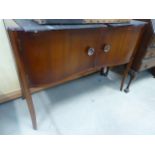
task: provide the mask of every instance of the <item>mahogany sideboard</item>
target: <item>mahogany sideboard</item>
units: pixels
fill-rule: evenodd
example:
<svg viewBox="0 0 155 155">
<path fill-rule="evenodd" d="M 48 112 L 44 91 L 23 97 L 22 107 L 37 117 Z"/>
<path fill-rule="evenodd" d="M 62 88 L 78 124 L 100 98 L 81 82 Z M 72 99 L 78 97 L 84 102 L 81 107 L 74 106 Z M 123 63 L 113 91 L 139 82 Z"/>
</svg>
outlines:
<svg viewBox="0 0 155 155">
<path fill-rule="evenodd" d="M 68 25 L 40 25 L 30 20 L 7 20 L 6 24 L 15 59 L 17 66 L 23 98 L 25 98 L 27 102 L 28 107 L 32 121 L 33 128 L 37 130 L 37 124 L 36 117 L 31 94 L 31 90 L 35 88 L 44 88 L 55 85 L 84 76 L 97 71 L 100 71 L 105 74 L 105 68 L 119 65 L 126 64 L 121 84 L 121 90 L 122 90 L 124 82 L 132 63 L 136 50 L 140 43 L 142 33 L 145 22 L 137 21 L 132 20 L 130 23 L 118 24 L 102 24 Z"/>
</svg>

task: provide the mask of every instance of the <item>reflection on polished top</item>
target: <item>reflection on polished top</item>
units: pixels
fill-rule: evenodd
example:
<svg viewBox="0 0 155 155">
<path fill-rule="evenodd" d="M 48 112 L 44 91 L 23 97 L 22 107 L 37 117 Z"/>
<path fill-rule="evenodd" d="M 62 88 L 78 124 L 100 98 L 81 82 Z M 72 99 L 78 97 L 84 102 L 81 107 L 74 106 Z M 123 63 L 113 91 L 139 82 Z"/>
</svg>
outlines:
<svg viewBox="0 0 155 155">
<path fill-rule="evenodd" d="M 74 29 L 79 29 L 96 28 L 110 27 L 125 26 L 132 26 L 130 25 L 138 26 L 142 24 L 142 26 L 145 22 L 133 20 L 129 21 L 131 22 L 113 23 L 104 23 L 88 24 L 66 24 L 46 25 L 41 25 L 36 22 L 32 20 L 22 19 L 19 19 L 15 20 L 5 20 L 5 24 L 7 28 L 7 29 L 23 31 L 27 32 L 30 31 L 42 31 L 53 30 L 57 30 Z"/>
</svg>

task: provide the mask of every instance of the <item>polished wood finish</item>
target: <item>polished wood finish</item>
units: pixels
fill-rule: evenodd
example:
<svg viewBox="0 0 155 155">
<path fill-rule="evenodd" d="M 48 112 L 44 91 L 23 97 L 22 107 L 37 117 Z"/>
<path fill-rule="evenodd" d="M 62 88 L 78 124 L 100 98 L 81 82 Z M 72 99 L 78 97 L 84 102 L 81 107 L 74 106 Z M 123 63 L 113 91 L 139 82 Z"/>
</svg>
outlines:
<svg viewBox="0 0 155 155">
<path fill-rule="evenodd" d="M 101 38 L 99 47 L 97 65 L 100 66 L 112 66 L 124 64 L 128 63 L 130 60 L 137 44 L 137 41 L 139 37 L 140 30 L 137 26 L 137 28 L 133 27 L 109 27 L 111 28 L 107 28 L 106 31 L 102 31 L 101 34 Z M 110 47 L 109 51 L 105 52 L 103 48 L 107 45 L 111 46 Z"/>
<path fill-rule="evenodd" d="M 11 43 L 13 48 L 13 51 L 17 65 L 23 97 L 27 100 L 28 106 L 30 113 L 32 121 L 33 127 L 35 130 L 37 127 L 36 118 L 33 104 L 31 95 L 32 89 L 43 88 L 56 85 L 71 80 L 84 76 L 103 69 L 123 64 L 126 64 L 126 68 L 124 71 L 123 78 L 121 84 L 121 91 L 123 87 L 124 82 L 129 70 L 138 45 L 139 43 L 143 28 L 143 24 L 137 25 L 130 25 L 124 26 L 110 27 L 77 29 L 67 30 L 42 31 L 26 32 L 22 30 L 14 30 L 8 29 L 9 34 Z M 106 72 L 107 76 L 109 68 Z"/>
<path fill-rule="evenodd" d="M 19 36 L 21 39 L 22 45 L 21 45 L 23 50 L 21 55 L 23 59 L 27 71 L 29 76 L 29 81 L 31 86 L 38 86 L 43 84 L 47 84 L 51 82 L 56 82 L 62 80 L 67 77 L 77 74 L 83 71 L 86 71 L 90 69 L 95 67 L 95 58 L 96 52 L 93 56 L 88 56 L 88 49 L 92 47 L 92 48 L 97 49 L 97 34 L 100 32 L 96 30 L 71 30 L 69 31 L 53 31 L 47 32 L 31 33 L 19 32 Z"/>
<path fill-rule="evenodd" d="M 31 86 L 39 86 L 43 84 L 46 84 L 59 81 L 65 78 L 81 72 L 82 71 L 86 71 L 92 68 L 97 67 L 102 67 L 119 65 L 128 63 L 130 60 L 134 50 L 136 46 L 139 35 L 140 29 L 124 27 L 122 28 L 117 28 L 85 30 L 70 30 L 60 31 L 40 32 L 36 33 L 30 32 L 19 32 L 19 37 L 21 40 L 21 48 L 22 46 L 21 56 L 23 60 L 29 77 L 29 81 Z M 107 44 L 111 46 L 109 52 L 104 52 L 104 47 Z M 88 51 L 90 48 L 94 48 L 94 54 L 91 56 L 88 55 Z"/>
<path fill-rule="evenodd" d="M 33 103 L 31 95 L 30 88 L 28 82 L 27 75 L 26 77 L 26 72 L 25 72 L 22 60 L 20 56 L 21 51 L 18 45 L 18 43 L 17 32 L 9 31 L 10 38 L 11 40 L 12 46 L 14 53 L 15 58 L 17 66 L 19 78 L 20 78 L 20 84 L 23 91 L 23 94 L 26 99 L 27 103 L 31 118 L 33 127 L 36 131 L 37 127 L 36 116 Z"/>
<path fill-rule="evenodd" d="M 148 69 L 152 69 L 150 68 L 155 67 L 155 31 L 153 29 L 153 24 L 151 20 L 149 19 L 145 19 L 141 20 L 144 21 L 148 24 L 145 25 L 143 34 L 141 38 L 141 43 L 138 49 L 137 50 L 135 57 L 133 61 L 133 63 L 130 70 L 130 78 L 127 86 L 125 90 L 125 92 L 129 92 L 129 89 L 132 82 L 135 79 L 138 72 L 143 71 Z"/>
</svg>

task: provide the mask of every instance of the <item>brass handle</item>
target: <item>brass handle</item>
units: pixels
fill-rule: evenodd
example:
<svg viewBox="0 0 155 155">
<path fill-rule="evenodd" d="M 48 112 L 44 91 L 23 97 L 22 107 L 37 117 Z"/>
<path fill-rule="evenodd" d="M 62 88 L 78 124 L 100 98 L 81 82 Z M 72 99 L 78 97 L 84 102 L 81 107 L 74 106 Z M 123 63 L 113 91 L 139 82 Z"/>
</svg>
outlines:
<svg viewBox="0 0 155 155">
<path fill-rule="evenodd" d="M 95 51 L 95 49 L 93 48 L 89 48 L 88 51 L 88 56 L 90 56 L 94 55 Z"/>
<path fill-rule="evenodd" d="M 111 50 L 111 45 L 107 44 L 106 44 L 103 49 L 104 52 L 107 53 Z"/>
</svg>

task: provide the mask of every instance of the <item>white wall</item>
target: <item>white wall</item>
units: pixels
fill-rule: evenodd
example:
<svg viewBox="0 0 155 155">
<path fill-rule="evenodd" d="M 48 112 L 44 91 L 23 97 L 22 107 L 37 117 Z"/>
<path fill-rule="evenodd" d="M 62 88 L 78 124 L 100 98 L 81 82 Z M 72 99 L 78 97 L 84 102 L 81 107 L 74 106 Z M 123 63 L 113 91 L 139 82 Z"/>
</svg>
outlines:
<svg viewBox="0 0 155 155">
<path fill-rule="evenodd" d="M 19 83 L 16 71 L 14 60 L 12 54 L 12 53 L 7 36 L 6 30 L 5 29 L 4 24 L 2 20 L 0 20 L 0 96 L 3 95 L 7 95 L 9 93 L 16 91 L 20 89 Z"/>
</svg>

